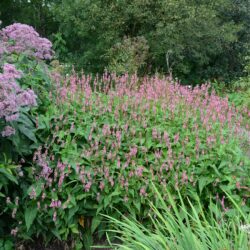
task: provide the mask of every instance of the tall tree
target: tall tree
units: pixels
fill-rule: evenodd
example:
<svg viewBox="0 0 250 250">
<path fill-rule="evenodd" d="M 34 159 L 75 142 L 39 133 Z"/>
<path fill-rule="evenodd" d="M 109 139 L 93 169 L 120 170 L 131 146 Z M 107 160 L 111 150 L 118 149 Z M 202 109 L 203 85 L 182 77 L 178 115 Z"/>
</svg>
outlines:
<svg viewBox="0 0 250 250">
<path fill-rule="evenodd" d="M 133 38 L 142 37 L 146 39 L 149 46 L 149 55 L 147 59 L 148 68 L 152 70 L 159 70 L 164 72 L 173 71 L 175 75 L 190 81 L 200 80 L 206 69 L 212 65 L 214 58 L 218 55 L 222 55 L 225 48 L 230 47 L 237 39 L 237 34 L 241 29 L 241 25 L 220 16 L 223 8 L 227 8 L 231 5 L 229 0 L 211 0 L 207 1 L 203 0 L 171 0 L 167 1 L 161 0 L 118 0 L 114 1 L 100 0 L 62 0 L 60 4 L 56 6 L 56 15 L 60 23 L 60 27 L 71 49 L 77 56 L 78 65 L 90 71 L 99 71 L 104 69 L 109 62 L 106 55 L 111 48 L 123 41 L 124 36 Z M 217 75 L 210 72 L 206 77 L 211 77 Z"/>
</svg>

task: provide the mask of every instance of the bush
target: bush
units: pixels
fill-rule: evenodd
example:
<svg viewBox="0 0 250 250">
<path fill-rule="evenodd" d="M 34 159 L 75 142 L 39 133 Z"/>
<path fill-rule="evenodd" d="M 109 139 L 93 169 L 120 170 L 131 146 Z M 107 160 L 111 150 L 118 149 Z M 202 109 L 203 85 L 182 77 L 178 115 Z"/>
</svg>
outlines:
<svg viewBox="0 0 250 250">
<path fill-rule="evenodd" d="M 50 79 L 49 70 L 44 60 L 50 59 L 53 54 L 50 41 L 40 37 L 36 31 L 30 26 L 16 23 L 0 30 L 0 180 L 1 214 L 0 223 L 1 227 L 0 234 L 0 239 L 4 236 L 12 234 L 16 235 L 17 229 L 13 227 L 13 220 L 15 217 L 20 198 L 25 194 L 21 193 L 27 184 L 33 181 L 29 172 L 29 161 L 32 157 L 34 152 L 42 141 L 42 138 L 37 138 L 36 129 L 36 124 L 37 116 L 41 114 L 45 111 L 44 107 L 50 103 L 49 91 L 52 89 L 52 80 Z M 10 244 L 4 239 L 0 244 L 7 248 Z"/>
<path fill-rule="evenodd" d="M 148 52 L 149 48 L 147 41 L 144 37 L 128 38 L 124 37 L 123 41 L 120 43 L 115 44 L 107 53 L 107 58 L 108 58 L 110 62 L 107 68 L 108 71 L 112 72 L 116 72 L 116 74 L 123 74 L 127 73 L 132 74 L 136 73 L 140 70 L 141 72 L 142 68 L 142 67 L 146 65 L 146 60 L 148 56 Z"/>
<path fill-rule="evenodd" d="M 4 28 L 0 31 L 0 44 L 2 49 L 0 52 L 0 58 L 1 60 L 0 65 L 5 63 L 9 63 L 14 64 L 16 68 L 22 72 L 22 77 L 19 81 L 20 86 L 25 89 L 30 87 L 36 93 L 38 97 L 37 101 L 38 103 L 38 112 L 42 113 L 46 111 L 46 107 L 50 104 L 49 92 L 52 91 L 52 81 L 50 75 L 50 69 L 46 63 L 48 59 L 52 59 L 54 53 L 52 49 L 52 45 L 50 41 L 45 38 L 41 38 L 37 32 L 35 31 L 33 27 L 23 24 L 15 23 L 15 24 L 8 26 Z"/>
<path fill-rule="evenodd" d="M 250 57 L 246 57 L 246 63 L 243 73 L 244 71 L 245 75 L 244 77 L 240 77 L 237 81 L 236 80 L 233 84 L 231 93 L 229 95 L 229 100 L 233 102 L 236 106 L 237 107 L 242 110 L 247 109 L 249 110 L 250 108 Z"/>
<path fill-rule="evenodd" d="M 52 88 L 51 80 L 49 76 L 49 72 L 45 62 L 43 60 L 52 58 L 53 52 L 51 48 L 52 46 L 49 40 L 40 37 L 38 33 L 30 26 L 17 23 L 6 27 L 0 31 L 0 44 L 1 48 L 0 55 L 1 62 L 0 65 L 3 71 L 0 75 L 0 87 L 1 91 L 0 98 L 0 130 L 2 134 L 0 141 L 1 152 L 0 159 L 3 159 L 3 154 L 9 158 L 17 161 L 18 155 L 22 157 L 25 155 L 32 155 L 34 150 L 38 147 L 38 141 L 35 134 L 35 118 L 38 114 L 29 112 L 31 107 L 37 106 L 37 112 L 42 113 L 45 111 L 45 107 L 50 104 L 49 93 Z"/>
<path fill-rule="evenodd" d="M 49 241 L 54 237 L 64 240 L 71 238 L 79 240 L 88 237 L 97 230 L 100 238 L 107 225 L 102 222 L 100 213 L 111 214 L 118 218 L 121 213 L 125 214 L 129 213 L 143 221 L 147 219 L 150 212 L 149 199 L 158 207 L 157 196 L 150 184 L 152 180 L 164 199 L 168 199 L 166 187 L 178 201 L 176 190 L 179 189 L 182 196 L 195 201 L 197 192 L 201 198 L 201 203 L 204 209 L 208 207 L 211 199 L 215 202 L 219 200 L 224 211 L 229 208 L 224 195 L 225 190 L 242 206 L 246 203 L 249 191 L 249 160 L 241 148 L 241 143 L 244 139 L 241 120 L 242 116 L 227 100 L 209 92 L 209 86 L 203 85 L 192 90 L 174 83 L 169 79 L 155 77 L 139 79 L 135 75 L 130 77 L 126 75 L 120 77 L 105 75 L 97 80 L 83 74 L 80 78 L 72 74 L 57 91 L 57 96 L 45 115 L 39 117 L 39 137 L 47 138 L 45 145 L 35 153 L 32 173 L 34 182 L 24 193 L 23 206 L 17 213 L 17 220 L 23 220 L 23 213 L 26 221 L 18 226 L 18 237 L 29 238 L 39 234 Z M 98 80 L 103 83 L 97 86 Z"/>
</svg>

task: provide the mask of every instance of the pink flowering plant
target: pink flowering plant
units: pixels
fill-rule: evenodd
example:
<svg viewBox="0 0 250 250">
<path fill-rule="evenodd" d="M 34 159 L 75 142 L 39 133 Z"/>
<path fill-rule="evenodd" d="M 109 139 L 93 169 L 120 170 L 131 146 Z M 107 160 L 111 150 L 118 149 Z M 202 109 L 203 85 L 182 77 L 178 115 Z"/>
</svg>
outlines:
<svg viewBox="0 0 250 250">
<path fill-rule="evenodd" d="M 25 24 L 15 23 L 0 30 L 0 91 L 0 117 L 1 151 L 9 156 L 6 157 L 12 158 L 13 153 L 24 154 L 32 154 L 37 145 L 37 139 L 35 134 L 36 130 L 36 117 L 40 114 L 46 112 L 46 107 L 50 104 L 51 100 L 49 93 L 52 89 L 53 81 L 51 77 L 50 68 L 47 66 L 46 61 L 52 59 L 54 53 L 52 49 L 52 44 L 48 39 L 40 37 L 33 27 Z M 15 150 L 5 150 L 11 146 Z M 8 146 L 3 149 L 3 144 Z M 36 107 L 35 112 L 32 108 L 32 107 Z M 16 161 L 18 156 L 16 154 Z"/>
<path fill-rule="evenodd" d="M 30 57 L 39 59 L 44 60 L 52 59 L 53 54 L 52 47 L 52 43 L 48 39 L 40 37 L 33 27 L 25 24 L 17 23 L 8 26 L 4 28 L 0 31 L 0 39 L 1 45 L 0 56 L 5 56 L 11 54 L 23 55 L 24 54 Z"/>
<path fill-rule="evenodd" d="M 3 233 L 5 233 L 1 231 L 10 225 L 11 217 L 8 216 L 8 206 L 5 205 L 5 200 L 17 194 L 16 186 L 18 183 L 18 174 L 17 169 L 13 162 L 17 163 L 20 156 L 32 154 L 32 145 L 36 144 L 37 142 L 33 120 L 29 112 L 32 107 L 36 106 L 36 96 L 33 90 L 20 88 L 19 81 L 24 73 L 16 69 L 15 65 L 11 64 L 5 63 L 0 72 L 0 207 L 1 215 L 0 222 L 2 230 L 0 230 L 0 238 Z"/>
<path fill-rule="evenodd" d="M 16 69 L 15 65 L 5 63 L 2 69 L 2 73 L 0 73 L 0 134 L 1 148 L 6 146 L 7 140 L 12 142 L 14 147 L 15 147 L 14 151 L 24 152 L 20 144 L 20 136 L 24 135 L 30 140 L 36 142 L 35 136 L 32 133 L 33 127 L 33 123 L 29 120 L 28 113 L 27 113 L 30 108 L 36 106 L 36 96 L 32 89 L 24 89 L 20 87 L 18 81 L 22 76 L 22 72 Z M 1 152 L 4 153 L 4 150 Z"/>
<path fill-rule="evenodd" d="M 48 39 L 40 37 L 33 27 L 25 24 L 15 23 L 0 30 L 0 60 L 1 58 L 0 66 L 6 63 L 14 64 L 17 69 L 23 71 L 22 77 L 19 82 L 23 88 L 31 88 L 37 94 L 38 112 L 45 112 L 46 106 L 48 106 L 50 101 L 49 94 L 52 88 L 52 80 L 50 76 L 50 68 L 46 63 L 53 58 L 54 52 L 52 49 L 52 43 Z"/>
<path fill-rule="evenodd" d="M 151 212 L 147 199 L 158 205 L 157 197 L 150 184 L 154 183 L 166 202 L 169 198 L 164 190 L 169 189 L 177 201 L 176 190 L 195 203 L 195 195 L 199 193 L 204 209 L 212 199 L 219 204 L 224 212 L 233 215 L 233 209 L 229 207 L 224 194 L 228 193 L 245 209 L 249 208 L 250 159 L 240 144 L 249 138 L 249 124 L 242 123 L 242 114 L 224 98 L 219 97 L 205 84 L 191 89 L 180 85 L 167 78 L 153 77 L 140 79 L 135 75 L 131 76 L 125 75 L 119 77 L 105 74 L 101 77 L 92 78 L 86 75 L 79 77 L 73 74 L 58 88 L 56 98 L 45 115 L 39 117 L 38 130 L 45 139 L 45 145 L 39 148 L 34 155 L 32 173 L 35 182 L 27 189 L 23 202 L 25 209 L 25 218 L 17 211 L 17 219 L 23 222 L 17 225 L 19 237 L 30 237 L 35 234 L 44 236 L 48 240 L 55 237 L 66 240 L 73 235 L 75 239 L 83 239 L 97 230 L 100 237 L 106 225 L 101 219 L 100 214 L 104 213 L 117 217 L 121 213 L 125 214 L 129 213 L 145 222 Z"/>
<path fill-rule="evenodd" d="M 18 207 L 19 203 L 12 202 L 16 197 L 22 196 L 22 186 L 29 185 L 32 181 L 29 168 L 29 160 L 44 138 L 37 138 L 37 116 L 46 111 L 45 108 L 50 102 L 49 92 L 52 84 L 52 80 L 50 76 L 50 68 L 46 66 L 46 61 L 53 57 L 52 45 L 49 40 L 40 37 L 36 31 L 31 26 L 20 24 L 13 24 L 0 30 L 0 167 L 0 180 L 6 180 L 0 183 L 0 223 L 2 230 L 0 230 L 0 238 L 6 235 L 5 227 L 11 227 L 13 221 Z M 21 166 L 21 168 L 11 167 L 16 165 Z M 16 169 L 23 169 L 19 171 Z"/>
</svg>

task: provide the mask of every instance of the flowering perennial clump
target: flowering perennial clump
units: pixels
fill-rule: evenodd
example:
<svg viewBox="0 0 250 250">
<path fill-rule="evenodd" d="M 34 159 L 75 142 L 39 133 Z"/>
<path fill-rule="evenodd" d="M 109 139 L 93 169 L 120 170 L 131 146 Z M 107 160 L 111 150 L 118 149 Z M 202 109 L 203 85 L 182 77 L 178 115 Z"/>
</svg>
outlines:
<svg viewBox="0 0 250 250">
<path fill-rule="evenodd" d="M 17 79 L 20 79 L 22 76 L 22 72 L 17 70 L 14 65 L 10 64 L 4 64 L 2 73 L 0 73 L 0 118 L 6 125 L 6 123 L 18 120 L 19 116 L 19 112 L 21 107 L 31 107 L 36 105 L 36 96 L 32 89 L 28 89 L 24 90 L 18 85 Z M 5 137 L 9 136 L 15 133 L 15 129 L 7 124 L 1 132 L 0 130 L 2 136 Z"/>
<path fill-rule="evenodd" d="M 52 44 L 49 40 L 45 38 L 41 38 L 37 32 L 35 31 L 33 27 L 25 24 L 15 23 L 6 27 L 0 31 L 0 56 L 6 53 L 8 54 L 15 53 L 19 54 L 21 53 L 41 59 L 51 59 L 53 55 Z"/>
<path fill-rule="evenodd" d="M 104 74 L 95 78 L 84 75 L 79 77 L 73 73 L 62 82 L 57 81 L 57 91 L 51 94 L 51 103 L 45 114 L 37 118 L 36 124 L 44 139 L 44 145 L 39 147 L 33 155 L 33 166 L 29 169 L 34 179 L 33 183 L 27 190 L 27 195 L 22 202 L 26 205 L 24 210 L 31 214 L 32 222 L 17 224 L 24 218 L 20 208 L 9 200 L 5 204 L 13 210 L 12 216 L 18 221 L 12 233 L 16 235 L 26 232 L 37 234 L 37 225 L 42 225 L 40 233 L 45 235 L 52 230 L 63 239 L 67 240 L 71 232 L 77 235 L 92 219 L 94 226 L 93 232 L 101 221 L 100 214 L 130 213 L 145 220 L 151 212 L 148 199 L 157 205 L 157 197 L 152 187 L 152 181 L 166 202 L 168 202 L 167 188 L 178 200 L 177 189 L 184 196 L 195 202 L 195 194 L 199 194 L 202 202 L 206 207 L 212 198 L 226 214 L 230 210 L 224 190 L 231 194 L 243 206 L 248 204 L 250 176 L 250 163 L 240 146 L 249 131 L 249 124 L 244 122 L 242 114 L 224 98 L 219 97 L 211 90 L 209 85 L 198 86 L 193 89 L 177 84 L 171 78 L 147 77 L 140 79 L 135 75 L 131 76 L 127 75 L 120 76 Z M 1 103 L 12 93 L 12 100 L 18 100 L 19 90 L 16 80 L 22 75 L 10 65 L 5 65 L 2 75 L 8 75 L 3 86 L 7 88 L 11 82 L 13 87 L 2 93 L 9 93 L 0 98 Z M 18 113 L 18 106 L 13 113 L 5 111 L 1 118 L 7 123 L 8 117 Z M 35 97 L 33 98 L 23 98 L 22 105 L 35 105 Z M 1 136 L 8 136 L 13 133 L 12 128 L 6 126 Z M 249 116 L 249 111 L 245 110 L 244 117 Z M 39 223 L 32 223 L 35 219 Z"/>
<path fill-rule="evenodd" d="M 39 205 L 38 211 L 43 215 L 39 219 L 52 221 L 60 232 L 73 224 L 78 227 L 77 219 L 81 216 L 95 216 L 99 213 L 115 213 L 114 207 L 123 213 L 130 212 L 145 218 L 150 212 L 147 199 L 157 202 L 155 195 L 151 188 L 152 181 L 162 194 L 163 198 L 167 201 L 166 188 L 174 193 L 178 190 L 184 195 L 192 199 L 192 193 L 200 193 L 204 204 L 208 203 L 211 197 L 220 204 L 225 213 L 228 209 L 222 188 L 235 196 L 242 205 L 246 204 L 249 191 L 249 163 L 239 145 L 241 141 L 245 140 L 242 130 L 249 131 L 249 125 L 243 123 L 242 114 L 225 98 L 217 97 L 208 85 L 197 86 L 193 89 L 174 83 L 172 79 L 155 77 L 139 79 L 136 75 L 132 76 L 125 75 L 120 77 L 105 74 L 101 77 L 92 78 L 83 74 L 80 78 L 73 74 L 58 88 L 55 102 L 47 111 L 47 117 L 39 120 L 39 127 L 48 126 L 48 137 L 44 146 L 39 148 L 33 158 L 35 166 L 33 173 L 37 182 L 30 188 L 31 204 L 36 200 Z M 70 218 L 67 223 L 65 218 Z M 247 109 L 245 115 L 249 115 Z"/>
</svg>

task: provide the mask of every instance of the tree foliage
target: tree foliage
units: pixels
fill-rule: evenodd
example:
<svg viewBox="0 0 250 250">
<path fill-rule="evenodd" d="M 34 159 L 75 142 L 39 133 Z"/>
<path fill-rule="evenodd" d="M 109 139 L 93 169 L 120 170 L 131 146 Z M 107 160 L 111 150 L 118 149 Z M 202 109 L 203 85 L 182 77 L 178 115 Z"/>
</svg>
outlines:
<svg viewBox="0 0 250 250">
<path fill-rule="evenodd" d="M 132 0 L 55 0 L 51 1 L 45 0 L 41 1 L 35 0 L 7 0 L 0 4 L 1 18 L 6 25 L 14 21 L 18 21 L 34 25 L 42 33 L 56 40 L 59 36 L 58 54 L 63 61 L 73 62 L 78 69 L 83 69 L 88 72 L 101 72 L 106 69 L 114 69 L 114 60 L 118 69 L 130 71 L 131 61 L 134 57 L 131 53 L 139 54 L 145 52 L 145 43 L 148 48 L 147 56 L 143 56 L 143 61 L 136 65 L 136 69 L 144 73 L 152 73 L 156 71 L 166 73 L 171 72 L 183 81 L 194 83 L 206 79 L 229 80 L 239 75 L 243 68 L 243 63 L 249 46 L 250 30 L 250 5 L 248 0 L 188 0 Z M 132 42 L 132 48 L 124 50 L 127 54 L 117 50 L 117 45 L 121 50 L 128 41 Z M 134 46 L 134 41 L 140 38 L 146 41 Z M 117 59 L 123 54 L 122 59 Z M 116 51 L 114 58 L 114 47 Z"/>
<path fill-rule="evenodd" d="M 0 19 L 3 23 L 3 26 L 9 25 L 15 22 L 19 22 L 31 25 L 42 35 L 46 35 L 49 36 L 52 32 L 56 32 L 58 27 L 56 23 L 56 19 L 55 19 L 51 9 L 52 4 L 60 1 L 54 0 L 5 0 L 0 2 Z"/>
</svg>

